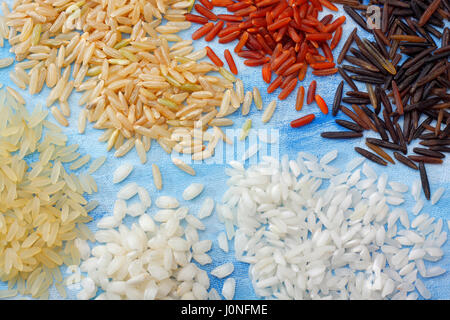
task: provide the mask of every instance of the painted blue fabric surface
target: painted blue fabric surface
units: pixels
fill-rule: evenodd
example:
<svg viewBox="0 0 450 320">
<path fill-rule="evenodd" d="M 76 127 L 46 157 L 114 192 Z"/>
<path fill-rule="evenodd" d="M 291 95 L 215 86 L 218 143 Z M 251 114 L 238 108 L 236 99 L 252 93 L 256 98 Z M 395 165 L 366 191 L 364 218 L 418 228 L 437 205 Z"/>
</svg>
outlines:
<svg viewBox="0 0 450 320">
<path fill-rule="evenodd" d="M 189 207 L 191 212 L 196 212 L 206 197 L 211 197 L 219 203 L 227 188 L 226 184 L 225 165 L 219 161 L 209 161 L 192 164 L 198 175 L 193 177 L 181 171 L 173 165 L 168 154 L 163 151 L 157 143 L 153 143 L 148 155 L 148 161 L 146 165 L 141 164 L 134 150 L 122 158 L 116 159 L 111 152 L 106 152 L 105 144 L 97 141 L 103 131 L 92 129 L 92 124 L 88 124 L 84 135 L 78 134 L 76 122 L 81 109 L 77 102 L 81 94 L 75 93 L 69 99 L 72 113 L 69 119 L 70 126 L 63 131 L 68 135 L 70 144 L 80 144 L 79 153 L 84 154 L 89 153 L 93 159 L 102 156 L 107 156 L 107 160 L 103 167 L 93 174 L 100 191 L 87 199 L 97 199 L 101 203 L 91 214 L 95 220 L 88 225 L 95 231 L 95 222 L 103 216 L 111 214 L 116 194 L 125 183 L 134 181 L 143 186 L 150 192 L 153 202 L 160 195 L 175 195 L 181 200 L 181 204 Z M 334 149 L 339 149 L 338 159 L 330 164 L 344 170 L 347 163 L 354 157 L 360 156 L 352 149 L 356 146 L 365 147 L 363 138 L 350 141 L 340 141 L 326 140 L 320 137 L 320 132 L 342 130 L 335 123 L 331 114 L 323 115 L 315 103 L 304 106 L 302 111 L 298 112 L 294 109 L 296 90 L 289 98 L 283 101 L 277 101 L 277 107 L 272 119 L 267 125 L 261 122 L 262 111 L 257 111 L 253 103 L 248 117 L 242 117 L 239 111 L 229 117 L 235 121 L 233 129 L 239 129 L 247 119 L 252 118 L 253 129 L 278 129 L 280 138 L 275 150 L 279 155 L 288 154 L 293 160 L 299 151 L 311 152 L 319 157 Z M 209 272 L 215 267 L 228 261 L 234 262 L 235 270 L 232 275 L 237 282 L 235 299 L 257 299 L 248 276 L 248 265 L 235 260 L 233 249 L 227 255 L 219 249 L 216 239 L 217 234 L 225 229 L 214 214 L 203 221 L 207 229 L 199 234 L 202 239 L 213 239 L 213 247 L 209 253 L 213 259 L 212 264 L 201 267 Z M 224 62 L 223 50 L 230 47 L 246 91 L 255 86 L 260 89 L 264 106 L 277 97 L 279 90 L 269 96 L 266 92 L 267 85 L 261 78 L 261 69 L 246 67 L 243 63 L 243 59 L 234 54 L 233 49 L 236 41 L 227 45 L 218 44 L 217 40 L 207 43 L 202 39 L 193 43 L 197 50 L 208 44 Z M 318 82 L 317 91 L 331 108 L 335 90 L 341 79 L 338 74 L 324 78 L 314 77 L 310 70 L 302 84 L 306 89 L 313 78 Z M 383 167 L 371 164 L 378 174 L 386 172 L 390 180 L 402 182 L 409 185 L 419 178 L 419 173 L 400 164 Z M 445 158 L 443 166 L 427 166 L 432 193 L 441 185 L 448 190 L 450 185 L 449 160 Z M 432 299 L 450 299 L 450 272 L 438 277 L 423 280 L 432 294 Z M 0 70 L 0 82 L 4 85 L 9 85 L 21 93 L 28 102 L 28 107 L 31 108 L 38 103 L 44 104 L 50 89 L 45 89 L 38 95 L 30 96 L 27 92 L 16 87 L 9 79 L 9 73 L 13 67 Z M 436 218 L 444 218 L 444 230 L 448 231 L 447 222 L 450 197 L 447 191 L 437 205 L 433 206 L 427 201 L 422 211 Z M 135 169 L 126 181 L 116 185 L 112 184 L 112 173 L 124 160 L 134 164 Z M 190 202 L 182 201 L 181 193 L 191 182 L 199 182 L 205 184 L 205 190 L 198 198 Z M 308 126 L 295 130 L 288 125 L 290 121 L 310 113 L 316 114 L 316 120 Z M 163 178 L 163 190 L 159 191 L 154 188 L 151 171 L 151 163 L 156 163 L 160 167 Z M 345 40 L 355 26 L 352 20 L 348 16 L 343 28 L 343 35 L 340 44 L 334 51 L 336 57 Z M 445 254 L 443 259 L 438 262 L 441 267 L 450 270 L 450 244 L 447 240 L 443 247 Z M 248 139 L 245 143 L 235 140 L 234 148 L 237 160 L 241 160 L 244 151 L 249 145 Z M 211 277 L 211 286 L 220 293 L 224 281 Z M 8 42 L 0 50 L 0 58 L 12 57 Z M 406 201 L 402 206 L 409 211 L 414 205 L 414 201 L 408 191 Z M 179 34 L 185 39 L 190 39 L 190 34 L 199 27 L 194 23 L 191 29 Z M 76 288 L 69 291 L 68 299 L 76 299 Z M 61 299 L 55 290 L 51 290 L 50 299 Z M 157 210 L 154 204 L 147 212 L 154 214 Z M 362 30 L 357 32 L 362 38 L 369 35 Z M 320 13 L 319 18 L 331 12 L 326 10 Z M 418 142 L 413 142 L 409 147 L 410 151 Z M 227 11 L 219 8 L 214 11 L 221 13 Z M 5 288 L 6 284 L 0 282 L 0 289 Z M 339 114 L 338 118 L 347 119 L 343 114 Z M 344 91 L 349 91 L 349 87 L 345 84 Z M 6 1 L 11 6 L 12 0 Z M 50 114 L 49 120 L 54 121 Z M 362 85 L 361 90 L 366 90 Z"/>
</svg>

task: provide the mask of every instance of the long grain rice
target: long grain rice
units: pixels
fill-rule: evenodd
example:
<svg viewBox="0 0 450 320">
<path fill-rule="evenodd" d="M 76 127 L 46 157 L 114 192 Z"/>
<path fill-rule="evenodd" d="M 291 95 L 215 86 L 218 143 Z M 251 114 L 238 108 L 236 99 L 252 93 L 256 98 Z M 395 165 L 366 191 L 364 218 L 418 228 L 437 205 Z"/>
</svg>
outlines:
<svg viewBox="0 0 450 320">
<path fill-rule="evenodd" d="M 48 291 L 54 282 L 61 284 L 64 280 L 58 268 L 63 265 L 78 265 L 80 254 L 74 243 L 77 237 L 91 238 L 85 224 L 93 219 L 86 214 L 95 208 L 95 202 L 87 202 L 83 193 L 91 193 L 96 190 L 95 182 L 86 172 L 77 176 L 64 168 L 61 164 L 79 158 L 76 154 L 77 145 L 66 145 L 67 137 L 63 135 L 60 128 L 46 120 L 48 112 L 38 105 L 34 109 L 33 113 L 29 114 L 21 99 L 17 99 L 9 90 L 0 92 L 5 98 L 0 106 L 5 121 L 0 122 L 0 132 L 11 132 L 0 136 L 0 146 L 3 161 L 0 174 L 3 187 L 0 192 L 0 196 L 3 200 L 2 211 L 8 214 L 0 216 L 0 231 L 4 236 L 0 249 L 3 253 L 0 268 L 0 280 L 9 282 L 10 289 L 0 292 L 2 298 L 12 297 L 18 294 L 29 295 L 33 298 L 47 299 L 49 295 Z M 30 155 L 38 155 L 32 163 L 28 161 Z"/>
<path fill-rule="evenodd" d="M 218 217 L 226 229 L 218 236 L 219 248 L 227 249 L 227 240 L 233 239 L 236 260 L 249 264 L 249 273 L 256 296 L 267 299 L 397 299 L 431 298 L 431 294 L 419 277 L 436 276 L 442 274 L 443 268 L 439 266 L 425 267 L 423 259 L 435 263 L 445 255 L 441 247 L 447 239 L 447 232 L 442 230 L 443 219 L 436 220 L 427 214 L 419 214 L 411 221 L 407 211 L 401 208 L 391 209 L 389 204 L 397 205 L 404 201 L 407 185 L 388 181 L 387 175 L 378 175 L 367 163 L 358 168 L 365 160 L 359 158 L 348 164 L 346 173 L 326 165 L 336 157 L 336 152 L 332 150 L 320 159 L 311 154 L 299 152 L 296 161 L 283 156 L 281 160 L 266 156 L 257 164 L 245 169 L 241 163 L 232 160 L 226 172 L 230 177 L 227 182 L 228 188 L 223 197 L 223 204 L 217 206 Z M 215 276 L 229 273 L 220 265 L 210 273 Z M 325 180 L 330 178 L 330 183 L 321 188 Z M 415 209 L 413 213 L 417 215 L 420 209 Z M 416 196 L 416 190 L 411 195 Z"/>
<path fill-rule="evenodd" d="M 152 171 L 153 179 L 155 186 L 158 190 L 161 190 L 162 188 L 163 183 L 162 180 L 162 176 L 159 168 L 156 164 L 152 164 Z"/>
<path fill-rule="evenodd" d="M 173 147 L 170 132 L 179 127 L 191 128 L 190 121 L 197 124 L 205 132 L 209 127 L 231 125 L 234 121 L 217 119 L 225 117 L 239 108 L 244 101 L 243 83 L 226 70 L 203 60 L 206 55 L 206 48 L 193 51 L 192 40 L 183 40 L 176 33 L 190 27 L 191 23 L 184 18 L 192 2 L 176 0 L 169 3 L 162 1 L 144 5 L 134 0 L 127 0 L 118 7 L 114 2 L 96 3 L 91 5 L 56 3 L 52 7 L 40 2 L 31 3 L 20 1 L 2 18 L 1 39 L 8 38 L 12 52 L 18 61 L 11 76 L 14 83 L 33 94 L 40 93 L 45 85 L 51 89 L 46 102 L 56 120 L 63 126 L 67 126 L 70 109 L 67 101 L 74 90 L 83 93 L 77 104 L 85 106 L 78 123 L 79 133 L 85 132 L 86 118 L 95 128 L 108 131 L 114 128 L 114 132 L 105 143 L 108 151 L 114 149 L 115 157 L 121 157 L 135 147 L 141 160 L 145 162 L 142 146 L 147 149 L 150 142 L 139 142 L 141 134 L 155 140 L 170 154 Z M 232 108 L 213 114 L 211 107 L 220 105 L 226 90 L 233 90 L 233 82 L 236 82 L 236 92 L 233 96 Z M 190 151 L 194 159 L 205 159 L 214 154 L 215 144 L 205 153 Z M 9 65 L 14 59 L 7 58 L 0 60 L 0 67 Z M 212 71 L 219 71 L 223 76 L 210 76 Z M 160 23 L 164 17 L 169 21 L 165 24 Z M 198 104 L 207 102 L 208 108 Z M 206 149 L 207 141 L 203 140 L 202 144 Z M 173 110 L 190 110 L 185 113 Z M 59 102 L 60 107 L 51 106 Z M 120 143 L 125 136 L 126 142 Z"/>
<path fill-rule="evenodd" d="M 172 156 L 172 161 L 178 168 L 187 173 L 193 176 L 197 174 L 196 173 L 194 169 L 190 166 L 180 159 L 178 158 L 173 158 Z"/>
</svg>

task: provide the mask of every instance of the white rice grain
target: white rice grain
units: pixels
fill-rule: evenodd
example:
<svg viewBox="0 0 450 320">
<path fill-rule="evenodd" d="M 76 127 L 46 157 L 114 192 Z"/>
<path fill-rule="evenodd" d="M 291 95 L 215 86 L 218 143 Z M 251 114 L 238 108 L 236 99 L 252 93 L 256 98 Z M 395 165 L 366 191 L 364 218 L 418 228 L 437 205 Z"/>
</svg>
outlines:
<svg viewBox="0 0 450 320">
<path fill-rule="evenodd" d="M 165 209 L 172 209 L 177 208 L 179 207 L 179 203 L 177 199 L 173 197 L 169 196 L 161 196 L 156 199 L 155 203 L 158 208 Z"/>
<path fill-rule="evenodd" d="M 260 148 L 261 147 L 257 144 L 253 144 L 245 151 L 243 157 L 242 156 L 242 161 L 245 161 L 250 158 L 257 154 Z"/>
<path fill-rule="evenodd" d="M 223 264 L 214 268 L 210 273 L 214 276 L 218 278 L 224 278 L 230 275 L 234 270 L 234 265 L 230 262 Z"/>
<path fill-rule="evenodd" d="M 195 198 L 203 191 L 205 185 L 197 183 L 192 183 L 184 190 L 182 196 L 184 200 L 191 200 Z"/>
<path fill-rule="evenodd" d="M 440 199 L 444 193 L 445 192 L 445 188 L 444 187 L 440 187 L 434 192 L 431 198 L 431 204 L 433 205 L 437 203 Z"/>
<path fill-rule="evenodd" d="M 134 166 L 130 163 L 125 163 L 116 168 L 116 169 L 113 174 L 113 183 L 116 184 L 121 182 L 127 178 L 131 173 L 133 170 Z"/>
<path fill-rule="evenodd" d="M 236 280 L 233 278 L 229 278 L 225 280 L 225 281 L 222 288 L 222 294 L 226 300 L 233 300 L 235 294 Z"/>
<path fill-rule="evenodd" d="M 124 200 L 127 200 L 131 198 L 136 195 L 138 191 L 138 187 L 137 183 L 133 182 L 131 182 L 122 187 L 117 194 L 117 198 Z"/>
<path fill-rule="evenodd" d="M 204 200 L 204 201 L 198 212 L 197 216 L 199 219 L 203 219 L 210 216 L 214 209 L 214 204 L 215 206 L 214 200 L 211 198 L 209 197 Z"/>
</svg>

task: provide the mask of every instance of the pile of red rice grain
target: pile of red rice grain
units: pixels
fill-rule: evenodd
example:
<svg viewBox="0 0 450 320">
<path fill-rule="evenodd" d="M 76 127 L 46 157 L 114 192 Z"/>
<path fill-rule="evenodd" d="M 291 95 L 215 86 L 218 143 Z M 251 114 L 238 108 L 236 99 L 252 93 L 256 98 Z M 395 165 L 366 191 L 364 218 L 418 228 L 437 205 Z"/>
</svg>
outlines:
<svg viewBox="0 0 450 320">
<path fill-rule="evenodd" d="M 281 100 L 286 99 L 296 87 L 298 82 L 304 80 L 308 67 L 313 69 L 312 74 L 318 76 L 325 76 L 335 74 L 337 70 L 332 52 L 339 42 L 342 35 L 342 25 L 346 20 L 345 16 L 334 18 L 333 14 L 329 14 L 319 19 L 318 15 L 324 7 L 337 12 L 337 7 L 327 0 L 247 0 L 236 2 L 229 0 L 202 0 L 200 4 L 194 5 L 198 15 L 189 13 L 185 15 L 186 20 L 203 25 L 191 36 L 194 40 L 205 36 L 205 40 L 210 41 L 217 35 L 220 43 L 228 43 L 239 38 L 234 50 L 237 55 L 245 59 L 244 64 L 251 67 L 262 66 L 262 77 L 265 82 L 270 84 L 267 90 L 269 94 L 279 88 L 283 89 L 277 97 Z M 226 7 L 230 14 L 214 14 L 211 10 L 217 6 Z"/>
<path fill-rule="evenodd" d="M 90 159 L 89 155 L 82 157 L 77 150 L 79 145 L 67 145 L 67 137 L 61 131 L 60 127 L 46 120 L 49 110 L 41 106 L 35 106 L 32 112 L 28 112 L 19 93 L 8 87 L 0 91 L 0 111 L 2 115 L 0 122 L 0 281 L 8 282 L 8 288 L 0 291 L 0 298 L 8 298 L 18 295 L 29 296 L 33 298 L 48 299 L 50 287 L 54 285 L 62 297 L 66 297 L 64 286 L 67 283 L 59 269 L 64 265 L 74 268 L 80 264 L 79 241 L 94 240 L 94 236 L 85 224 L 93 219 L 88 214 L 99 204 L 95 200 L 87 202 L 86 196 L 98 191 L 97 184 L 90 174 L 99 168 L 104 158 L 94 159 L 87 169 L 87 165 Z"/>
<path fill-rule="evenodd" d="M 86 111 L 80 113 L 78 124 L 80 134 L 84 132 L 86 123 L 93 123 L 95 129 L 106 130 L 99 140 L 107 142 L 107 151 L 114 149 L 116 157 L 121 157 L 135 147 L 142 162 L 146 162 L 146 153 L 150 148 L 152 138 L 169 154 L 173 149 L 181 152 L 195 154 L 194 158 L 202 159 L 212 155 L 218 139 L 208 140 L 201 134 L 196 135 L 202 139 L 186 139 L 182 144 L 172 136 L 194 136 L 194 130 L 203 132 L 212 127 L 228 126 L 234 123 L 225 117 L 235 109 L 217 115 L 216 107 L 220 106 L 225 90 L 233 88 L 234 77 L 224 71 L 226 78 L 207 74 L 211 71 L 221 71 L 213 63 L 199 60 L 206 56 L 206 48 L 194 52 L 191 40 L 183 40 L 177 33 L 190 27 L 191 23 L 184 19 L 194 1 L 149 1 L 139 0 L 109 1 L 36 1 L 20 0 L 15 2 L 11 10 L 4 3 L 2 9 L 5 17 L 0 17 L 0 36 L 8 40 L 17 62 L 10 74 L 11 79 L 19 88 L 28 89 L 31 94 L 39 93 L 45 85 L 51 89 L 46 102 L 56 120 L 63 126 L 67 126 L 71 110 L 67 102 L 73 91 L 82 92 L 78 105 L 86 106 Z"/>
</svg>

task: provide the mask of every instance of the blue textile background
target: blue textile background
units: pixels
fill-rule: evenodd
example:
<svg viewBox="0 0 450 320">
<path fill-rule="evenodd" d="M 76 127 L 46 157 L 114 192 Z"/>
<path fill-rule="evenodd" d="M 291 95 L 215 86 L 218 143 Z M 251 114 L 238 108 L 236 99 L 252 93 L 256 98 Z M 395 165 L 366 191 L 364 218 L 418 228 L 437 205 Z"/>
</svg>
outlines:
<svg viewBox="0 0 450 320">
<path fill-rule="evenodd" d="M 134 150 L 121 159 L 115 158 L 111 152 L 106 152 L 105 144 L 97 141 L 103 131 L 93 129 L 89 123 L 84 135 L 78 134 L 76 125 L 80 108 L 77 102 L 81 94 L 75 93 L 69 98 L 72 114 L 69 119 L 70 126 L 64 129 L 64 133 L 68 135 L 70 144 L 80 144 L 79 153 L 89 154 L 94 158 L 107 155 L 107 160 L 103 167 L 93 175 L 99 187 L 99 192 L 87 198 L 99 200 L 100 204 L 91 214 L 94 219 L 88 226 L 95 231 L 95 222 L 103 216 L 111 214 L 116 192 L 127 182 L 134 181 L 148 189 L 153 201 L 160 195 L 173 195 L 181 199 L 181 193 L 191 182 L 200 182 L 205 184 L 205 191 L 196 199 L 189 202 L 181 201 L 182 205 L 187 205 L 193 213 L 197 211 L 206 197 L 211 197 L 219 203 L 227 188 L 224 164 L 207 162 L 192 164 L 198 174 L 193 177 L 181 171 L 171 163 L 170 156 L 161 149 L 157 143 L 153 143 L 148 155 L 148 163 L 142 166 Z M 296 157 L 298 151 L 308 151 L 319 157 L 334 149 L 339 149 L 339 156 L 331 165 L 344 169 L 347 163 L 358 154 L 352 149 L 356 146 L 364 147 L 364 139 L 349 141 L 340 141 L 326 140 L 320 137 L 320 132 L 327 130 L 340 130 L 331 114 L 323 115 L 315 103 L 304 106 L 300 113 L 294 110 L 296 90 L 289 98 L 283 101 L 278 101 L 276 111 L 268 125 L 261 122 L 262 111 L 257 111 L 253 103 L 248 117 L 242 117 L 239 111 L 229 117 L 235 121 L 233 128 L 241 128 L 246 119 L 252 118 L 253 129 L 278 129 L 280 138 L 275 150 L 279 155 L 288 154 L 291 159 Z M 214 261 L 209 265 L 201 267 L 208 271 L 219 265 L 231 260 L 235 265 L 235 270 L 232 275 L 237 282 L 235 299 L 257 299 L 248 276 L 248 265 L 235 260 L 233 249 L 227 255 L 219 249 L 216 239 L 217 234 L 225 229 L 214 214 L 203 221 L 207 227 L 201 235 L 201 239 L 213 239 L 213 246 L 210 253 Z M 198 50 L 208 44 L 213 49 L 223 61 L 223 50 L 230 47 L 246 91 L 255 86 L 260 89 L 264 106 L 277 97 L 279 90 L 270 95 L 266 93 L 267 84 L 261 79 L 261 67 L 248 68 L 232 49 L 237 41 L 226 45 L 219 44 L 217 40 L 207 43 L 203 39 L 195 41 L 194 45 Z M 313 78 L 318 82 L 317 91 L 331 108 L 335 90 L 341 79 L 339 74 L 323 78 L 315 77 L 309 71 L 302 84 L 306 89 Z M 389 179 L 411 185 L 413 181 L 419 179 L 418 173 L 400 164 L 382 167 L 372 164 L 378 174 L 385 172 L 389 174 Z M 450 276 L 448 272 L 438 277 L 422 280 L 431 292 L 433 299 L 450 299 Z M 448 190 L 450 183 L 449 160 L 445 158 L 443 166 L 427 166 L 432 193 L 441 185 Z M 0 82 L 4 85 L 9 85 L 22 94 L 27 101 L 30 109 L 38 103 L 44 104 L 49 91 L 45 89 L 38 95 L 30 96 L 27 92 L 16 87 L 9 79 L 9 73 L 14 66 L 0 70 Z M 426 212 L 437 219 L 444 218 L 444 230 L 448 231 L 447 223 L 450 198 L 448 191 L 443 196 L 438 204 L 434 206 L 427 202 L 422 212 Z M 129 178 L 120 184 L 114 185 L 112 181 L 112 171 L 125 161 L 134 164 L 135 168 Z M 310 113 L 316 114 L 316 120 L 309 125 L 295 130 L 288 125 L 290 121 Z M 153 184 L 151 170 L 151 163 L 156 163 L 160 167 L 163 177 L 163 191 L 157 191 Z M 336 57 L 345 41 L 355 25 L 347 15 L 347 20 L 343 27 L 343 35 L 340 44 L 334 51 Z M 447 270 L 450 270 L 450 245 L 448 241 L 443 247 L 446 256 L 438 264 Z M 236 140 L 234 146 L 237 160 L 241 159 L 244 151 L 249 145 Z M 211 286 L 220 293 L 224 281 L 211 276 Z M 0 49 L 0 58 L 12 57 L 9 45 L 6 41 L 4 47 Z M 198 25 L 193 24 L 192 28 L 179 34 L 185 39 L 190 39 L 191 33 L 197 29 Z M 408 192 L 407 200 L 402 206 L 409 211 L 414 205 L 414 201 Z M 76 299 L 77 287 L 68 291 L 68 299 Z M 50 299 L 61 299 L 55 290 L 51 290 Z M 357 30 L 360 37 L 370 37 L 364 30 Z M 157 210 L 154 204 L 148 212 L 153 215 Z M 224 8 L 217 8 L 214 12 L 225 13 Z M 320 13 L 321 17 L 331 12 L 326 10 Z M 6 283 L 0 283 L 0 289 L 6 288 Z M 409 149 L 415 146 L 418 142 L 413 142 Z M 345 84 L 344 91 L 348 91 L 349 87 Z M 7 0 L 8 5 L 12 5 L 12 0 Z M 339 113 L 338 118 L 347 118 Z M 344 13 L 340 6 L 340 15 Z M 49 120 L 54 121 L 50 114 Z"/>
</svg>

